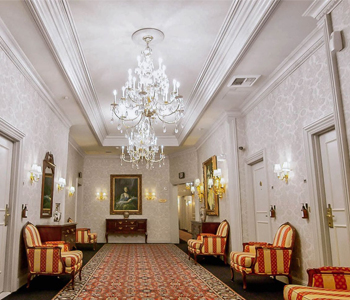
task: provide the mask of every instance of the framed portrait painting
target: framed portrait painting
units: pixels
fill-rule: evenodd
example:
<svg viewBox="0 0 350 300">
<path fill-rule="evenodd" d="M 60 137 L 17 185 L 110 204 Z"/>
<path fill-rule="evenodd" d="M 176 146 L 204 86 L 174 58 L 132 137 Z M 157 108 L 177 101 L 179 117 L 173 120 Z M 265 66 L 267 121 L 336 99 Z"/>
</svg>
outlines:
<svg viewBox="0 0 350 300">
<path fill-rule="evenodd" d="M 142 175 L 121 175 L 110 175 L 110 215 L 123 214 L 126 212 L 137 215 L 142 213 Z"/>
<path fill-rule="evenodd" d="M 217 167 L 217 157 L 214 155 L 203 163 L 203 170 L 204 192 L 204 201 L 207 215 L 218 216 L 219 214 L 219 206 L 218 195 L 215 195 L 214 191 L 213 189 L 209 189 L 208 185 L 208 181 L 213 178 L 213 172 Z"/>
</svg>

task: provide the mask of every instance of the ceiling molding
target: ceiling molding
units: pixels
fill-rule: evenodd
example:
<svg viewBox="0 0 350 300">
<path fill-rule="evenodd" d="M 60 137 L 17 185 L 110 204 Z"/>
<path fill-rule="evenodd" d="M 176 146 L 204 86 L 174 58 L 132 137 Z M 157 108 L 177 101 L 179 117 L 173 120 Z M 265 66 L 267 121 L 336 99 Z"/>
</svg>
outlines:
<svg viewBox="0 0 350 300">
<path fill-rule="evenodd" d="M 107 136 L 103 141 L 102 145 L 105 146 L 128 146 L 128 139 L 127 139 L 123 136 Z M 157 143 L 158 145 L 169 146 L 179 146 L 178 139 L 174 136 L 157 136 Z"/>
<path fill-rule="evenodd" d="M 297 69 L 316 51 L 322 46 L 324 45 L 323 31 L 323 27 L 317 27 L 311 32 L 287 58 L 283 61 L 267 79 L 263 86 L 259 89 L 252 93 L 246 100 L 244 105 L 242 106 L 241 111 L 243 116 L 247 114 L 255 107 L 264 99 L 275 89 L 289 76 Z"/>
<path fill-rule="evenodd" d="M 82 149 L 70 135 L 69 138 L 69 143 L 76 151 L 83 159 L 86 155 L 84 151 Z"/>
<path fill-rule="evenodd" d="M 17 68 L 28 81 L 39 95 L 46 103 L 63 124 L 65 126 L 68 128 L 72 127 L 70 122 L 59 107 L 55 102 L 53 95 L 33 66 L 16 41 L 6 26 L 0 18 L 0 47 L 5 53 Z"/>
<path fill-rule="evenodd" d="M 195 145 L 195 149 L 198 150 L 213 134 L 217 131 L 219 127 L 225 123 L 226 121 L 229 122 L 237 118 L 237 117 L 241 115 L 235 112 L 227 112 L 223 114 L 222 115 L 211 127 L 209 132 L 201 137 L 197 142 Z"/>
<path fill-rule="evenodd" d="M 320 20 L 323 16 L 330 13 L 342 0 L 324 0 L 322 1 L 318 0 L 314 0 L 310 6 L 308 8 L 303 14 L 303 16 L 315 18 L 316 20 Z"/>
<path fill-rule="evenodd" d="M 62 69 L 74 93 L 78 103 L 90 126 L 101 145 L 107 135 L 107 131 L 97 96 L 89 72 L 80 44 L 68 3 L 64 0 L 47 1 L 35 0 L 25 0 L 28 7 L 43 36 L 55 58 Z"/>
<path fill-rule="evenodd" d="M 182 144 L 210 103 L 211 103 L 219 89 L 227 78 L 230 73 L 237 64 L 253 40 L 257 35 L 268 18 L 279 2 L 279 0 L 251 1 L 234 0 L 231 6 L 210 53 L 188 99 L 186 110 L 186 116 L 191 116 L 184 119 L 184 127 L 177 136 L 180 144 Z"/>
<path fill-rule="evenodd" d="M 197 151 L 195 147 L 190 147 L 192 148 L 188 148 L 188 149 L 176 152 L 174 152 L 168 155 L 169 158 L 173 158 L 188 154 L 194 153 L 198 152 Z"/>
</svg>

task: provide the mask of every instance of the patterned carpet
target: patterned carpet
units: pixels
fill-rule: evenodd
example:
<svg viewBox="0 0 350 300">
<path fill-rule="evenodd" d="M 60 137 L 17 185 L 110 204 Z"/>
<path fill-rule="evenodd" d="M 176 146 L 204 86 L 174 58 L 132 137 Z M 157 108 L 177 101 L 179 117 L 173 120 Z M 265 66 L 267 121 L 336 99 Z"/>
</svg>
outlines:
<svg viewBox="0 0 350 300">
<path fill-rule="evenodd" d="M 72 290 L 69 284 L 56 295 L 53 299 L 57 300 L 70 299 L 84 300 L 89 299 L 182 299 L 230 299 L 245 300 L 200 265 L 195 265 L 193 259 L 189 261 L 187 255 L 173 244 L 105 244 L 83 269 L 81 282 L 77 276 L 75 282 L 75 290 Z"/>
</svg>

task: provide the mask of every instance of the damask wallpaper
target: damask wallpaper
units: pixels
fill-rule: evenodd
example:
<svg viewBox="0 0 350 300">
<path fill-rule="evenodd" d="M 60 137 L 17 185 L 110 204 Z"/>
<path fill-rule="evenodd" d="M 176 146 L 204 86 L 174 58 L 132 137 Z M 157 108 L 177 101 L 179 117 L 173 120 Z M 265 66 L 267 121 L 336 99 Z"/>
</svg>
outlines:
<svg viewBox="0 0 350 300">
<path fill-rule="evenodd" d="M 138 169 L 132 168 L 130 164 L 125 163 L 121 166 L 119 157 L 115 156 L 107 158 L 101 157 L 86 156 L 84 160 L 83 179 L 84 198 L 83 203 L 83 217 L 82 226 L 91 228 L 92 232 L 97 232 L 98 236 L 98 242 L 105 242 L 105 218 L 123 218 L 123 215 L 110 215 L 110 174 L 142 174 L 142 215 L 130 215 L 130 218 L 144 218 L 148 219 L 147 223 L 148 231 L 148 242 L 153 243 L 167 243 L 171 241 L 171 230 L 169 221 L 172 213 L 177 216 L 177 208 L 171 209 L 170 201 L 177 201 L 177 198 L 171 199 L 170 197 L 169 162 L 166 158 L 165 165 L 160 168 L 156 164 L 154 169 L 148 171 L 144 165 Z M 114 242 L 121 243 L 125 242 L 134 243 L 144 243 L 144 236 L 133 236 L 111 235 L 108 242 Z M 156 193 L 157 200 L 145 200 L 145 191 Z M 107 192 L 107 199 L 102 201 L 96 200 L 96 192 Z M 166 203 L 160 203 L 158 199 L 167 199 Z"/>
<path fill-rule="evenodd" d="M 65 178 L 66 174 L 68 145 L 68 134 L 69 130 L 59 119 L 42 98 L 37 93 L 32 86 L 20 72 L 4 52 L 0 48 L 0 116 L 12 125 L 25 134 L 23 149 L 23 185 L 21 191 L 21 204 L 27 204 L 28 210 L 28 219 L 21 219 L 21 224 L 18 225 L 16 235 L 19 243 L 21 239 L 21 229 L 28 220 L 34 224 L 47 224 L 53 222 L 53 218 L 41 219 L 40 216 L 41 194 L 41 179 L 38 183 L 31 184 L 29 171 L 34 163 L 42 166 L 46 152 L 50 151 L 54 156 L 54 160 L 56 165 L 55 178 L 61 177 Z M 61 211 L 64 211 L 64 206 L 65 192 L 58 192 L 55 186 L 53 199 L 53 203 L 61 203 Z M 26 269 L 21 269 L 19 277 L 26 272 Z M 20 261 L 20 266 L 24 264 Z"/>
<path fill-rule="evenodd" d="M 299 279 L 306 280 L 306 269 L 314 265 L 314 244 L 311 226 L 307 220 L 300 218 L 301 203 L 308 202 L 308 187 L 304 180 L 306 176 L 306 165 L 303 135 L 303 127 L 333 112 L 333 106 L 325 48 L 322 46 L 272 92 L 243 118 L 238 120 L 239 143 L 245 145 L 246 150 L 239 153 L 242 214 L 244 241 L 251 240 L 250 227 L 255 225 L 249 222 L 249 216 L 252 212 L 247 210 L 247 203 L 245 181 L 245 158 L 265 148 L 269 188 L 268 196 L 271 204 L 276 205 L 276 218 L 272 220 L 272 233 L 275 233 L 281 224 L 288 221 L 295 227 L 298 233 L 296 240 L 294 259 L 292 263 L 292 275 Z M 273 172 L 273 164 L 291 160 L 292 171 L 288 185 L 281 181 Z M 296 258 L 300 259 L 300 266 L 299 266 Z"/>
<path fill-rule="evenodd" d="M 177 153 L 171 154 L 169 158 L 170 164 L 170 182 L 173 184 L 178 184 L 188 182 L 197 178 L 198 178 L 197 169 L 198 162 L 197 157 L 197 153 L 194 148 L 192 151 L 185 151 L 181 153 Z M 179 179 L 179 175 L 180 171 L 185 173 L 185 179 Z"/>
</svg>

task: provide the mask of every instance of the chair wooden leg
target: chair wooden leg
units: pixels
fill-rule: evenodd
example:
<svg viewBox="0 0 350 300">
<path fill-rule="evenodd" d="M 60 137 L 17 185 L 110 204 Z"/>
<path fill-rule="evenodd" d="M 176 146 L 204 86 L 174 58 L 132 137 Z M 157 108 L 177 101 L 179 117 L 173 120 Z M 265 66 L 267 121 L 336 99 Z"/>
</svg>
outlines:
<svg viewBox="0 0 350 300">
<path fill-rule="evenodd" d="M 71 276 L 72 278 L 72 288 L 74 291 L 74 284 L 75 272 L 73 271 Z"/>
<path fill-rule="evenodd" d="M 96 248 L 96 243 L 97 242 L 93 243 L 93 249 L 95 252 Z"/>
<path fill-rule="evenodd" d="M 197 254 L 195 252 L 194 255 L 195 264 L 197 264 Z"/>
<path fill-rule="evenodd" d="M 225 252 L 224 254 L 224 263 L 226 266 L 227 262 L 227 256 Z"/>
<path fill-rule="evenodd" d="M 29 288 L 31 279 L 31 273 L 28 273 L 27 280 L 27 284 L 26 288 Z"/>
<path fill-rule="evenodd" d="M 188 251 L 188 258 L 190 261 L 191 256 L 190 258 L 190 254 L 191 254 L 189 250 Z"/>
<path fill-rule="evenodd" d="M 288 279 L 288 283 L 291 284 L 292 282 L 292 278 L 291 274 L 289 274 L 287 275 Z"/>
<path fill-rule="evenodd" d="M 246 274 L 243 270 L 242 274 L 243 282 L 243 288 L 245 291 L 247 287 L 246 278 Z"/>
<path fill-rule="evenodd" d="M 79 276 L 80 282 L 82 279 L 81 273 L 82 271 L 82 267 L 81 267 L 79 272 Z"/>
<path fill-rule="evenodd" d="M 234 270 L 231 266 L 230 271 L 231 269 L 231 280 L 234 281 Z"/>
</svg>

